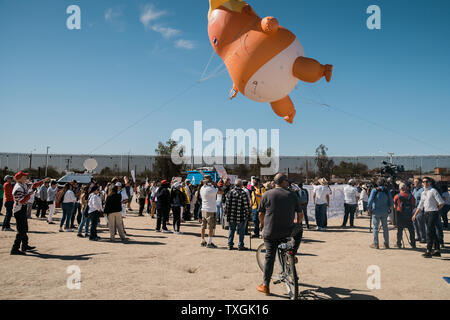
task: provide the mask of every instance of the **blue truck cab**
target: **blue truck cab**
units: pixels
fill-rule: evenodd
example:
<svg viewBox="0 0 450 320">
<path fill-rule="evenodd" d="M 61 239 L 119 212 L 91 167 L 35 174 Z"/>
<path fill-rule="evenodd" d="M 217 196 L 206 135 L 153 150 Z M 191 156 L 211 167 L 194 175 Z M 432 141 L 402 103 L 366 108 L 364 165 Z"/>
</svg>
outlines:
<svg viewBox="0 0 450 320">
<path fill-rule="evenodd" d="M 211 176 L 213 181 L 217 183 L 220 179 L 218 172 L 213 168 L 197 168 L 199 169 L 187 171 L 187 175 L 186 179 L 189 179 L 194 186 L 198 185 L 203 180 L 204 176 L 208 176 L 207 175 Z"/>
</svg>

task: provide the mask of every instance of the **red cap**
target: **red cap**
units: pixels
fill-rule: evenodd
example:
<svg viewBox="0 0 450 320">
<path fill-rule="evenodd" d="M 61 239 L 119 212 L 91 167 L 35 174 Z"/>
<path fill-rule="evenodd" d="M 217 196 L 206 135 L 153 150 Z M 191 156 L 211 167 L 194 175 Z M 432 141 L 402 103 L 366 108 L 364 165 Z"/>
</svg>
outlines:
<svg viewBox="0 0 450 320">
<path fill-rule="evenodd" d="M 161 184 L 166 184 L 169 182 L 167 180 L 163 180 L 162 179 Z"/>
<path fill-rule="evenodd" d="M 20 171 L 16 173 L 14 177 L 16 180 L 22 178 L 24 176 L 28 176 L 29 174 L 22 171 Z"/>
</svg>

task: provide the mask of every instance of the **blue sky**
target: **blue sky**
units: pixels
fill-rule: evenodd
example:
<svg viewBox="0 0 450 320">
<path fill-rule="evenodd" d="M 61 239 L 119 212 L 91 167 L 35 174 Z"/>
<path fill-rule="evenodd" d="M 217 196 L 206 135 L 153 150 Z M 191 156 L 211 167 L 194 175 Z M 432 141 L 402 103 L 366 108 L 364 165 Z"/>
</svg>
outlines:
<svg viewBox="0 0 450 320">
<path fill-rule="evenodd" d="M 446 0 L 421 1 L 307 0 L 248 1 L 260 16 L 276 16 L 283 26 L 295 33 L 304 46 L 306 55 L 334 66 L 333 80 L 329 83 L 322 80 L 315 84 L 301 84 L 290 94 L 297 110 L 295 122 L 291 125 L 275 115 L 268 104 L 256 103 L 241 95 L 232 101 L 227 98 L 232 84 L 227 72 L 201 83 L 197 83 L 212 53 L 207 34 L 208 0 L 183 1 L 107 0 L 84 1 L 70 0 L 0 0 L 0 152 L 44 152 L 48 144 L 52 153 L 70 153 L 153 154 L 158 141 L 166 141 L 176 128 L 185 128 L 193 132 L 193 120 L 202 120 L 204 128 L 218 128 L 224 132 L 228 128 L 255 128 L 280 129 L 280 155 L 311 155 L 321 142 L 328 147 L 330 155 L 380 155 L 386 152 L 394 152 L 398 155 L 421 154 L 450 154 L 448 127 L 450 116 L 450 44 L 448 40 L 450 28 L 450 2 Z M 371 3 L 381 7 L 382 30 L 368 30 L 366 26 L 366 9 Z M 81 30 L 68 30 L 66 26 L 66 8 L 73 3 L 81 7 Z M 214 56 L 208 74 L 221 64 L 220 57 Z M 116 133 L 125 131 L 107 143 Z"/>
</svg>

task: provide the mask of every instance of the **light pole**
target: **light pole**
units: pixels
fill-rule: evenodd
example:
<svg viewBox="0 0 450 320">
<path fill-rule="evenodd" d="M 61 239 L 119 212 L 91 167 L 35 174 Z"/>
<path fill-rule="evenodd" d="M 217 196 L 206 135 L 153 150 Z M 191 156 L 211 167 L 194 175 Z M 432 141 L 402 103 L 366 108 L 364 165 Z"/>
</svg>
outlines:
<svg viewBox="0 0 450 320">
<path fill-rule="evenodd" d="M 34 149 L 30 151 L 30 157 L 29 155 L 30 160 L 29 165 L 29 170 L 31 170 L 32 166 L 32 152 L 37 150 L 35 149 Z"/>
<path fill-rule="evenodd" d="M 49 150 L 50 146 L 47 146 L 46 149 L 47 150 L 46 153 L 46 162 L 45 173 L 45 177 L 47 177 L 48 167 L 48 158 Z"/>
</svg>

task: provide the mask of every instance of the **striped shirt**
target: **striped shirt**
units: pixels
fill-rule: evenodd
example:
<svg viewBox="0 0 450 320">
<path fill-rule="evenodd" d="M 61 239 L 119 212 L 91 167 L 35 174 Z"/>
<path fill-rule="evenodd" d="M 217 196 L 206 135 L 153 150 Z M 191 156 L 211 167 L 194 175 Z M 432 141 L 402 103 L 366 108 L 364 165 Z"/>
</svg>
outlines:
<svg viewBox="0 0 450 320">
<path fill-rule="evenodd" d="M 12 192 L 14 200 L 13 213 L 15 213 L 21 210 L 23 205 L 27 203 L 31 196 L 28 191 L 28 187 L 19 183 L 16 183 L 14 187 Z"/>
</svg>

